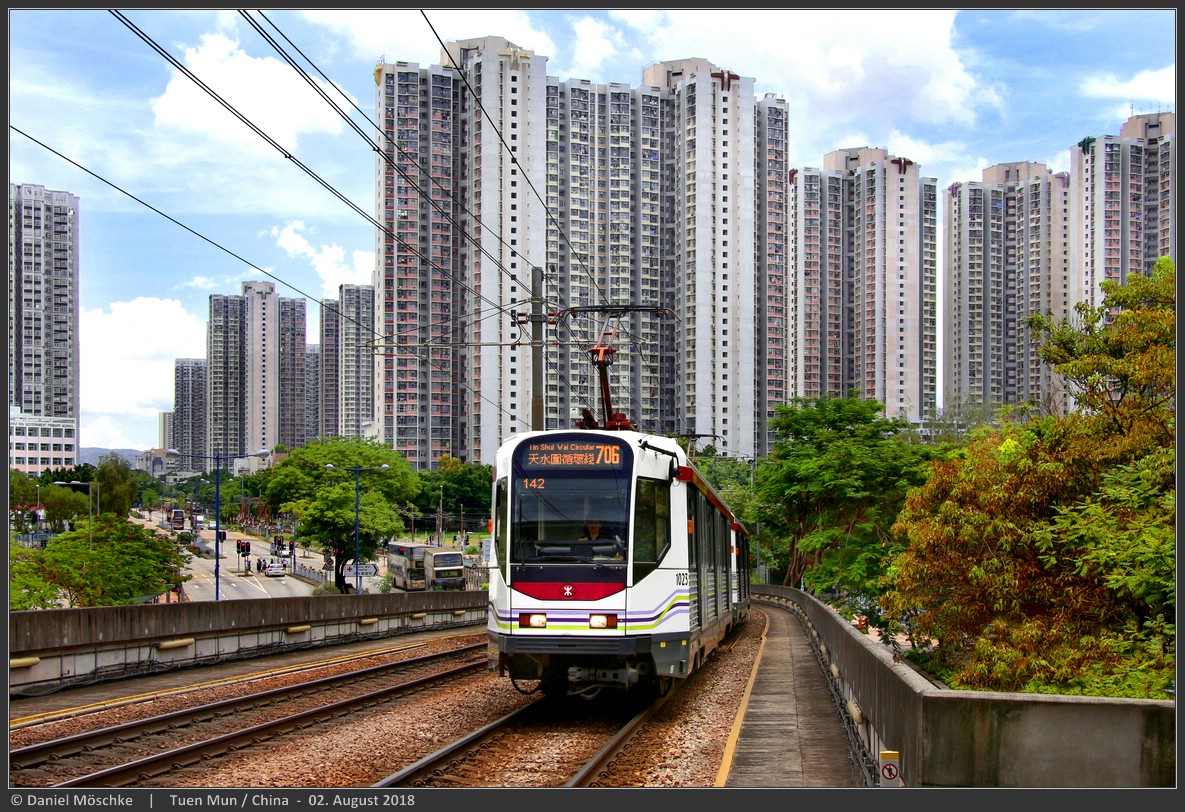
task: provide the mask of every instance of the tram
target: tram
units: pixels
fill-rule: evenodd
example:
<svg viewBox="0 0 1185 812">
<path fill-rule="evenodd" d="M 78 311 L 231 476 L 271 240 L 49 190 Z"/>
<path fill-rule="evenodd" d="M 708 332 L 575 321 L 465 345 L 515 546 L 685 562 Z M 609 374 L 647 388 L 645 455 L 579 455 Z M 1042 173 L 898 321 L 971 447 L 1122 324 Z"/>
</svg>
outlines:
<svg viewBox="0 0 1185 812">
<path fill-rule="evenodd" d="M 748 535 L 675 438 L 637 431 L 621 413 L 611 411 L 606 368 L 613 354 L 607 329 L 592 354 L 601 374 L 605 419 L 599 423 L 587 409 L 575 428 L 518 433 L 499 446 L 494 463 L 492 552 L 489 574 L 488 638 L 491 666 L 523 692 L 592 698 L 606 688 L 662 694 L 703 665 L 733 627 L 746 621 L 750 604 Z"/>
</svg>

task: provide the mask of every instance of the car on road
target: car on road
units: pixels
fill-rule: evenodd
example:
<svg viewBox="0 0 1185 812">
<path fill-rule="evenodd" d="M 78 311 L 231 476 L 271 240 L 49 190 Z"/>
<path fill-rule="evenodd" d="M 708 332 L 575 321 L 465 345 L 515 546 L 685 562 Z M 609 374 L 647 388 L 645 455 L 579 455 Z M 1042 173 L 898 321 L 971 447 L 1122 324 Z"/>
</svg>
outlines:
<svg viewBox="0 0 1185 812">
<path fill-rule="evenodd" d="M 267 566 L 265 570 L 265 574 L 270 577 L 281 577 L 286 575 L 285 568 L 280 564 L 272 563 Z"/>
</svg>

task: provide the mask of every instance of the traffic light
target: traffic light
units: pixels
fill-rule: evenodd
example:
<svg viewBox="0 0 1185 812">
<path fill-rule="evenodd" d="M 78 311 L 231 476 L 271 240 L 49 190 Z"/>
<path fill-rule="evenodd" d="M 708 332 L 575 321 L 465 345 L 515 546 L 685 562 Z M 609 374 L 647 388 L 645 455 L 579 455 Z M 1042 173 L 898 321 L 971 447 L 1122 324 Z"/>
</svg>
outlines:
<svg viewBox="0 0 1185 812">
<path fill-rule="evenodd" d="M 282 544 L 284 540 L 282 535 L 276 535 L 274 538 L 275 543 L 278 544 Z"/>
<path fill-rule="evenodd" d="M 227 531 L 220 530 L 218 533 L 218 541 L 225 541 L 227 536 Z"/>
</svg>

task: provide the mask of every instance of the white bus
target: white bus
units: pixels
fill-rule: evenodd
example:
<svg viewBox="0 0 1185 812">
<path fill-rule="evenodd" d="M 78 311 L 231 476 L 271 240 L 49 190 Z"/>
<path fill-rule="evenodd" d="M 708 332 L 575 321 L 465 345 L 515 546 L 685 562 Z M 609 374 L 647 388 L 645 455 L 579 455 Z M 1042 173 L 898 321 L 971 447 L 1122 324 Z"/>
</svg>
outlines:
<svg viewBox="0 0 1185 812">
<path fill-rule="evenodd" d="M 407 591 L 426 590 L 425 569 L 425 558 L 428 551 L 437 549 L 424 544 L 393 542 L 388 547 L 388 567 L 394 586 Z"/>
<path fill-rule="evenodd" d="M 460 550 L 429 547 L 425 553 L 424 564 L 424 575 L 426 588 L 432 590 L 465 590 L 464 560 L 463 554 Z"/>
</svg>

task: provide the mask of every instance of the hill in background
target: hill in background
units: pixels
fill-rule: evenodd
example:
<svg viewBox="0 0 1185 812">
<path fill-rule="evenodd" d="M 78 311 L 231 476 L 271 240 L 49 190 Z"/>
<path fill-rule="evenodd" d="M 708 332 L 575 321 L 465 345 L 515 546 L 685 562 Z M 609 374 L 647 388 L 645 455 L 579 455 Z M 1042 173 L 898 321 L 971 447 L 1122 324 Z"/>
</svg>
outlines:
<svg viewBox="0 0 1185 812">
<path fill-rule="evenodd" d="M 113 449 L 89 447 L 80 447 L 79 452 L 79 463 L 97 466 L 101 458 L 113 451 L 135 468 L 143 451 L 132 449 Z"/>
</svg>

